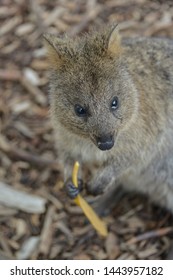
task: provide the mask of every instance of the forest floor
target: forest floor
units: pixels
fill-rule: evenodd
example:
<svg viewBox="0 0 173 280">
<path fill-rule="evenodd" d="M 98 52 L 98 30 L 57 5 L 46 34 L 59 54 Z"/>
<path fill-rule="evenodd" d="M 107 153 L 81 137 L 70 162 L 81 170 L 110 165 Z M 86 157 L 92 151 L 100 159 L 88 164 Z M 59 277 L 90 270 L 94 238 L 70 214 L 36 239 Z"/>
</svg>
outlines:
<svg viewBox="0 0 173 280">
<path fill-rule="evenodd" d="M 98 28 L 107 23 L 118 23 L 122 36 L 155 36 L 173 38 L 173 6 L 172 1 L 126 0 L 91 0 L 85 1 L 81 0 L 57 0 L 53 1 L 43 0 L 28 1 L 22 0 L 1 0 L 0 11 L 0 259 L 164 259 L 167 251 L 173 239 L 173 218 L 169 212 L 156 206 L 151 205 L 147 198 L 136 194 L 128 194 L 122 198 L 108 216 L 103 218 L 108 225 L 109 233 L 106 238 L 100 237 L 95 231 L 77 206 L 68 198 L 62 187 L 63 183 L 62 169 L 58 161 L 58 155 L 55 148 L 54 138 L 49 116 L 48 83 L 48 63 L 43 45 L 42 35 L 44 31 L 56 34 L 62 34 L 66 32 L 71 36 L 81 35 L 92 27 Z"/>
</svg>

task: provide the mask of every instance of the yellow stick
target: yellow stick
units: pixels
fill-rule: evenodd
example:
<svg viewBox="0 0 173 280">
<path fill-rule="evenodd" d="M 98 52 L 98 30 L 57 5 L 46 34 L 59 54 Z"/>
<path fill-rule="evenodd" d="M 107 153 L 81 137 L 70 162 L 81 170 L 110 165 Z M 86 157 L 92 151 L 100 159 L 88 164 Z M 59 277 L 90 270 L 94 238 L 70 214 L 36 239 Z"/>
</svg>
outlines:
<svg viewBox="0 0 173 280">
<path fill-rule="evenodd" d="M 77 176 L 79 168 L 79 163 L 77 160 L 74 165 L 72 176 L 72 181 L 75 187 L 78 187 L 78 181 Z"/>
<path fill-rule="evenodd" d="M 81 195 L 78 195 L 74 200 L 77 205 L 81 207 L 84 213 L 87 217 L 95 229 L 103 236 L 107 236 L 108 233 L 107 230 L 105 223 L 102 221 L 101 220 L 90 206 L 82 197 Z M 79 167 L 79 163 L 77 162 L 75 162 L 72 175 L 72 181 L 75 187 L 78 187 L 78 183 L 77 176 Z"/>
</svg>

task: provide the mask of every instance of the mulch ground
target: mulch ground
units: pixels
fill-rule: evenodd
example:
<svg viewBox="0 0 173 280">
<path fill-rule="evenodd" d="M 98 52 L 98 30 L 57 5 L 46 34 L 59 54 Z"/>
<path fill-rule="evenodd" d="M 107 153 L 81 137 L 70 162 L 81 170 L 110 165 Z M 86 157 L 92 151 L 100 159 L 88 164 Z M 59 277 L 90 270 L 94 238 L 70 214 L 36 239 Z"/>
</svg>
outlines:
<svg viewBox="0 0 173 280">
<path fill-rule="evenodd" d="M 62 168 L 58 162 L 58 155 L 55 148 L 54 138 L 49 116 L 48 83 L 48 64 L 41 34 L 46 31 L 57 35 L 66 32 L 71 36 L 79 35 L 93 27 L 98 28 L 106 23 L 118 22 L 122 36 L 156 36 L 173 38 L 173 1 L 126 0 L 97 0 L 82 1 L 58 0 L 53 1 L 43 0 L 1 0 L 0 11 L 0 259 L 164 259 L 167 251 L 173 239 L 173 218 L 169 212 L 149 203 L 148 198 L 142 197 L 137 194 L 128 194 L 122 198 L 109 215 L 103 218 L 108 225 L 109 233 L 107 238 L 100 237 L 88 222 L 78 207 L 67 196 L 63 190 Z"/>
</svg>

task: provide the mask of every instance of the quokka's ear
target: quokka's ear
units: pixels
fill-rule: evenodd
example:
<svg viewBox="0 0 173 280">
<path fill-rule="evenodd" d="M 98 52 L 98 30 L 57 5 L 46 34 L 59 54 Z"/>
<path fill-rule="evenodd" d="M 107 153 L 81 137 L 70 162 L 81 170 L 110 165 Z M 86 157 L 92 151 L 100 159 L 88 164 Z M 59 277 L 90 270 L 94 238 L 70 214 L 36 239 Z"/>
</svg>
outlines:
<svg viewBox="0 0 173 280">
<path fill-rule="evenodd" d="M 110 55 L 114 56 L 120 54 L 122 51 L 121 43 L 121 39 L 117 25 L 116 25 L 114 26 L 113 26 L 109 35 L 108 39 L 108 43 L 107 50 Z"/>
<path fill-rule="evenodd" d="M 50 62 L 51 66 L 55 67 L 57 68 L 61 66 L 63 62 L 63 55 L 61 53 L 61 49 L 63 44 L 63 40 L 55 36 L 48 33 L 44 33 L 46 34 L 43 34 L 44 42 L 44 44 L 47 50 L 48 56 L 48 58 Z"/>
</svg>

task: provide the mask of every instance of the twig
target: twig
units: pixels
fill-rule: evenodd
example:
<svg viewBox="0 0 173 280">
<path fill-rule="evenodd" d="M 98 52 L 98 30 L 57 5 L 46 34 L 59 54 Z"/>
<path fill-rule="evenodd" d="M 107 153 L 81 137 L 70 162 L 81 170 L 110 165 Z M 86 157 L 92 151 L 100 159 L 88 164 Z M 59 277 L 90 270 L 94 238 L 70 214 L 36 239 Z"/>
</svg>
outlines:
<svg viewBox="0 0 173 280">
<path fill-rule="evenodd" d="M 11 260 L 16 258 L 8 254 L 1 250 L 0 251 L 0 260 Z"/>
<path fill-rule="evenodd" d="M 19 80 L 21 77 L 21 72 L 17 70 L 1 69 L 0 70 L 0 80 L 8 80 L 15 81 L 19 81 Z"/>
<path fill-rule="evenodd" d="M 78 34 L 84 30 L 85 30 L 89 23 L 91 21 L 95 19 L 101 11 L 101 6 L 96 6 L 95 9 L 89 11 L 89 13 L 87 12 L 85 16 L 84 16 L 82 21 L 78 24 L 73 27 L 69 32 L 69 35 L 72 36 L 78 35 Z"/>
<path fill-rule="evenodd" d="M 20 82 L 24 88 L 26 88 L 32 95 L 38 104 L 42 105 L 46 105 L 47 100 L 42 91 L 37 87 L 30 83 L 30 81 L 23 77 L 21 77 L 20 80 Z"/>
<path fill-rule="evenodd" d="M 8 258 L 12 259 L 13 257 L 13 255 L 11 251 L 7 241 L 5 237 L 4 239 L 4 237 L 0 232 L 0 243 L 7 257 Z"/>
<path fill-rule="evenodd" d="M 17 259 L 23 260 L 28 259 L 29 259 L 37 247 L 40 240 L 40 237 L 38 236 L 33 236 L 31 237 L 30 237 L 25 241 L 20 249 L 16 254 Z"/>
<path fill-rule="evenodd" d="M 1 150 L 6 153 L 9 157 L 16 160 L 17 159 L 28 162 L 35 165 L 42 167 L 48 166 L 52 167 L 56 167 L 60 172 L 62 169 L 62 167 L 57 161 L 53 160 L 49 160 L 44 158 L 37 155 L 32 155 L 32 154 L 28 152 L 18 148 L 11 145 L 1 136 L 0 137 L 0 150 Z"/>
<path fill-rule="evenodd" d="M 0 80 L 5 80 L 16 81 L 20 82 L 23 87 L 30 93 L 31 93 L 34 98 L 38 104 L 42 105 L 46 105 L 47 101 L 47 99 L 44 95 L 42 91 L 36 86 L 32 84 L 31 83 L 30 81 L 23 76 L 23 73 L 22 73 L 18 70 L 0 69 Z"/>
<path fill-rule="evenodd" d="M 0 182 L 0 204 L 10 207 L 27 212 L 28 213 L 44 213 L 45 211 L 46 199 L 42 198 L 41 197 L 25 193 L 18 190 L 16 190 L 12 187 L 2 182 Z"/>
<path fill-rule="evenodd" d="M 50 249 L 50 248 L 52 241 L 53 230 L 52 226 L 53 218 L 55 212 L 55 208 L 54 206 L 50 206 L 45 217 L 43 229 L 42 230 L 40 243 L 39 247 L 39 251 L 45 255 L 47 255 Z"/>
<path fill-rule="evenodd" d="M 4 23 L 1 27 L 0 32 L 0 36 L 4 36 L 4 35 L 12 30 L 18 25 L 22 22 L 22 18 L 18 16 L 16 16 L 12 18 Z"/>
<path fill-rule="evenodd" d="M 173 232 L 173 227 L 165 227 L 167 228 L 162 228 L 155 230 L 150 231 L 137 236 L 132 238 L 125 243 L 128 244 L 128 245 L 136 243 L 141 241 L 144 240 L 157 237 L 163 236 L 169 233 Z"/>
<path fill-rule="evenodd" d="M 22 160 L 38 166 L 44 167 L 45 166 L 53 167 L 53 166 L 57 167 L 58 170 L 62 169 L 61 168 L 58 162 L 54 160 L 49 160 L 44 158 L 37 155 L 33 155 L 30 153 L 23 150 L 17 148 L 16 150 L 14 149 L 13 151 L 11 148 L 10 152 L 8 152 L 6 153 L 10 156 L 9 157 Z"/>
</svg>

